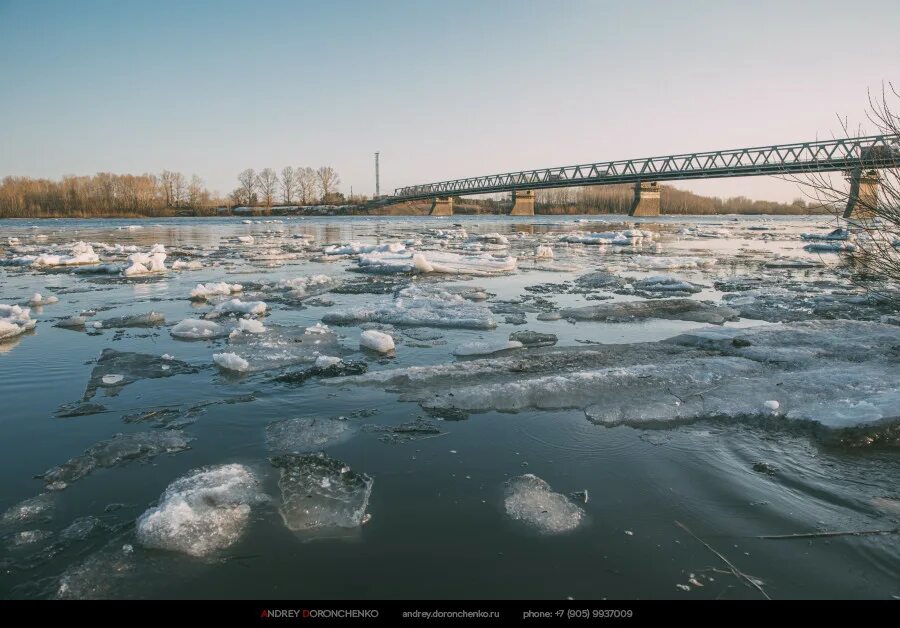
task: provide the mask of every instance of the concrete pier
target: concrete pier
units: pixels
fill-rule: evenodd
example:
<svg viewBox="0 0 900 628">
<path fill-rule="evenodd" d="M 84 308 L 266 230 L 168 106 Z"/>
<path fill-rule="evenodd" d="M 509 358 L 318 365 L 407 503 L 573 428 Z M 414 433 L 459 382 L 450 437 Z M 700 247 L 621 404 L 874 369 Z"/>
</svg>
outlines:
<svg viewBox="0 0 900 628">
<path fill-rule="evenodd" d="M 861 168 L 856 168 L 847 175 L 851 186 L 847 205 L 843 214 L 843 218 L 873 218 L 878 205 L 878 188 L 880 180 L 877 170 L 865 170 Z"/>
<path fill-rule="evenodd" d="M 535 192 L 532 190 L 523 190 L 521 191 L 513 191 L 513 206 L 509 215 L 520 216 L 534 216 L 535 198 Z"/>
<path fill-rule="evenodd" d="M 430 215 L 435 216 L 449 216 L 453 215 L 453 198 L 448 196 L 449 197 L 435 197 L 433 200 Z"/>
<path fill-rule="evenodd" d="M 634 198 L 629 213 L 630 216 L 656 216 L 660 215 L 660 191 L 657 182 L 637 182 L 634 187 Z"/>
</svg>

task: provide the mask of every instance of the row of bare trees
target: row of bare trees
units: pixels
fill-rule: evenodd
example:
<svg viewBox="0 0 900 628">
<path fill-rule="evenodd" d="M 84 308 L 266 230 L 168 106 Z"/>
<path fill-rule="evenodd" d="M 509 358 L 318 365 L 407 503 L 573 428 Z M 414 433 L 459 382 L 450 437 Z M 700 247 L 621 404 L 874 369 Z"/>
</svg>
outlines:
<svg viewBox="0 0 900 628">
<path fill-rule="evenodd" d="M 343 202 L 344 198 L 339 192 L 340 177 L 332 166 L 322 166 L 318 168 L 285 166 L 279 173 L 269 167 L 258 172 L 253 169 L 246 169 L 238 175 L 239 186 L 231 193 L 231 200 L 234 205 L 271 207 L 279 202 L 285 205 L 307 205 L 317 203 L 334 204 Z"/>
<path fill-rule="evenodd" d="M 102 172 L 92 176 L 65 176 L 60 181 L 7 176 L 0 183 L 0 217 L 40 217 L 51 216 L 68 217 L 166 215 L 178 209 L 200 210 L 215 206 L 219 202 L 209 191 L 198 176 L 194 175 L 189 179 L 181 173 L 165 170 L 161 174 L 123 175 Z"/>
</svg>

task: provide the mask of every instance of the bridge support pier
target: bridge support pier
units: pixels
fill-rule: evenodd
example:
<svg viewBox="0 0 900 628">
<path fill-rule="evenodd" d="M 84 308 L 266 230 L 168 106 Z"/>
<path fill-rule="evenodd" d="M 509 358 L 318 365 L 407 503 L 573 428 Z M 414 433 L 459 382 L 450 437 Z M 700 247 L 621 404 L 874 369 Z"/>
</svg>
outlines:
<svg viewBox="0 0 900 628">
<path fill-rule="evenodd" d="M 443 197 L 438 196 L 433 199 L 430 215 L 435 216 L 449 216 L 453 215 L 453 198 L 449 196 Z"/>
<path fill-rule="evenodd" d="M 660 191 L 657 182 L 637 182 L 634 187 L 634 195 L 631 207 L 629 213 L 630 216 L 660 216 Z"/>
<path fill-rule="evenodd" d="M 864 170 L 860 168 L 856 168 L 848 174 L 851 186 L 847 205 L 843 214 L 843 218 L 874 218 L 874 212 L 878 204 L 878 188 L 880 180 L 877 170 Z"/>
<path fill-rule="evenodd" d="M 509 215 L 518 216 L 534 216 L 535 198 L 535 192 L 532 190 L 517 190 L 512 192 L 513 198 L 513 206 Z"/>
</svg>

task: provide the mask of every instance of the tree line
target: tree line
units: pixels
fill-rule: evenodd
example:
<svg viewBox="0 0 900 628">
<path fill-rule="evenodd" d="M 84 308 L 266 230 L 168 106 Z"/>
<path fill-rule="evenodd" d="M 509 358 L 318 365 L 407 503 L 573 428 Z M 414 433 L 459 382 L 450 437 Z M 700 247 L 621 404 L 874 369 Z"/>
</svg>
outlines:
<svg viewBox="0 0 900 628">
<path fill-rule="evenodd" d="M 253 168 L 242 171 L 238 176 L 239 186 L 231 193 L 230 198 L 234 206 L 261 206 L 270 208 L 277 203 L 285 205 L 342 204 L 348 199 L 339 192 L 340 177 L 332 166 L 322 166 L 318 168 L 285 166 L 279 174 L 269 167 L 257 172 Z M 354 203 L 364 199 L 353 197 Z"/>
<path fill-rule="evenodd" d="M 103 216 L 157 216 L 170 215 L 179 209 L 202 210 L 217 206 L 221 201 L 208 190 L 198 176 L 194 175 L 189 179 L 182 173 L 166 170 L 159 174 L 123 175 L 102 172 L 92 176 L 66 176 L 59 180 L 7 176 L 0 181 L 0 217 L 80 217 Z"/>
</svg>

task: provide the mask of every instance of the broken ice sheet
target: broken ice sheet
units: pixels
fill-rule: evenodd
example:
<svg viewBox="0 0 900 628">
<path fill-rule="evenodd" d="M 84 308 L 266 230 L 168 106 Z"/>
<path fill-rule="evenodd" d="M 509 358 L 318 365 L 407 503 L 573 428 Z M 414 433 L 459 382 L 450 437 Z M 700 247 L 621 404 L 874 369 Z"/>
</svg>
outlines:
<svg viewBox="0 0 900 628">
<path fill-rule="evenodd" d="M 309 454 L 287 454 L 274 457 L 270 461 L 281 473 L 278 483 L 282 500 L 279 510 L 286 526 L 293 531 L 320 531 L 338 528 L 356 528 L 367 521 L 366 511 L 374 480 L 364 473 L 355 472 L 342 462 L 329 457 L 322 453 Z"/>
<path fill-rule="evenodd" d="M 504 504 L 507 515 L 513 519 L 527 524 L 546 534 L 557 534 L 571 531 L 581 525 L 586 517 L 583 510 L 563 494 L 553 491 L 549 484 L 534 474 L 526 474 L 512 479 L 507 483 Z"/>
<path fill-rule="evenodd" d="M 193 439 L 178 431 L 159 431 L 157 432 L 141 432 L 126 434 L 117 434 L 111 438 L 94 444 L 81 455 L 47 471 L 41 476 L 50 490 L 62 490 L 71 483 L 84 477 L 99 468 L 109 468 L 122 465 L 135 460 L 145 461 L 163 453 L 174 453 L 186 450 Z"/>
<path fill-rule="evenodd" d="M 328 312 L 323 317 L 323 321 L 330 324 L 347 325 L 371 322 L 390 324 L 401 326 L 417 326 L 478 329 L 494 329 L 497 323 L 491 311 L 441 287 L 414 285 L 400 290 L 393 301 L 359 308 Z"/>
<path fill-rule="evenodd" d="M 344 352 L 335 333 L 324 326 L 311 328 L 270 325 L 265 334 L 242 334 L 229 337 L 229 351 L 247 362 L 247 371 L 261 371 L 305 363 L 314 363 L 320 355 L 338 356 Z"/>
<path fill-rule="evenodd" d="M 613 322 L 626 322 L 638 319 L 656 318 L 718 324 L 738 319 L 737 311 L 727 307 L 717 306 L 701 301 L 689 299 L 674 298 L 649 301 L 630 301 L 609 303 L 573 308 L 563 309 L 560 314 L 565 318 Z"/>
<path fill-rule="evenodd" d="M 251 469 L 241 464 L 227 464 L 198 469 L 172 482 L 161 496 L 158 505 L 147 510 L 137 519 L 136 530 L 138 541 L 145 547 L 181 552 L 195 557 L 204 557 L 231 546 L 241 537 L 250 517 L 252 506 L 267 499 L 261 491 L 258 479 Z"/>
<path fill-rule="evenodd" d="M 102 382 L 105 375 L 121 375 L 122 379 L 117 381 L 112 389 L 120 388 L 142 379 L 153 379 L 182 374 L 192 374 L 198 372 L 196 368 L 184 362 L 155 355 L 129 352 L 121 352 L 111 349 L 104 349 L 97 361 L 96 365 L 93 369 L 83 397 L 85 401 L 90 400 L 95 394 L 98 388 L 111 388 Z"/>
<path fill-rule="evenodd" d="M 346 442 L 356 433 L 356 428 L 349 421 L 335 418 L 295 418 L 271 423 L 266 427 L 265 443 L 269 450 L 275 452 L 299 453 L 320 451 L 334 445 Z"/>
<path fill-rule="evenodd" d="M 324 382 L 331 385 L 370 384 L 400 391 L 402 400 L 416 401 L 429 412 L 580 408 L 595 423 L 642 425 L 704 419 L 773 418 L 772 401 L 780 402 L 775 416 L 790 421 L 816 422 L 827 428 L 846 428 L 862 425 L 886 425 L 900 417 L 900 370 L 893 347 L 900 345 L 900 330 L 897 326 L 855 321 L 812 321 L 800 323 L 742 328 L 703 328 L 662 342 L 568 348 L 533 349 L 527 354 L 476 359 L 461 363 L 389 369 Z"/>
</svg>

